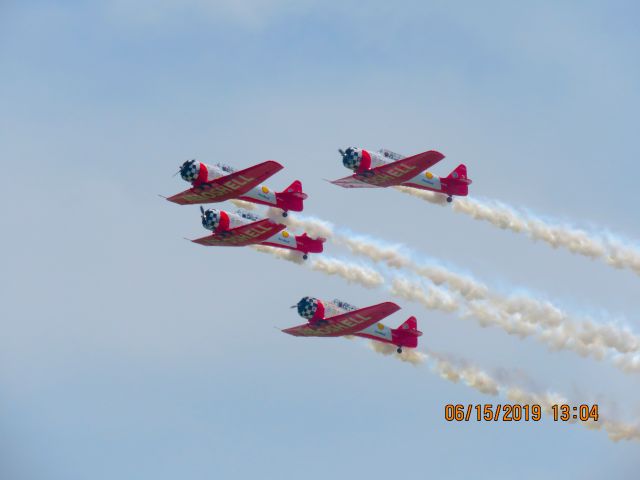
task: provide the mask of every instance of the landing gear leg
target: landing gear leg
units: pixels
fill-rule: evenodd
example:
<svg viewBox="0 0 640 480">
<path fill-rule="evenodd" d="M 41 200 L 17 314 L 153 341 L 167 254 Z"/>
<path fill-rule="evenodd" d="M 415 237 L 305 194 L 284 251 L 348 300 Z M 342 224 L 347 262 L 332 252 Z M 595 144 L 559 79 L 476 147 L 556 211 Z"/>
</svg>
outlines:
<svg viewBox="0 0 640 480">
<path fill-rule="evenodd" d="M 453 199 L 451 195 L 450 194 L 447 198 L 447 202 L 450 203 L 454 200 Z"/>
<path fill-rule="evenodd" d="M 397 353 L 400 354 L 402 353 L 402 348 L 400 345 L 397 349 Z"/>
</svg>

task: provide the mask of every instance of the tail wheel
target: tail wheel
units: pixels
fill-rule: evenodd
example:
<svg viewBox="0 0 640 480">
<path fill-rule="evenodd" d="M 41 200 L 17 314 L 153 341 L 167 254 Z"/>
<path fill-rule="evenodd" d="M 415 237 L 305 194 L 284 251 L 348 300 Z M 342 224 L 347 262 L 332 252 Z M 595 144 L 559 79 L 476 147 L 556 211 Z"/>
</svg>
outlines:
<svg viewBox="0 0 640 480">
<path fill-rule="evenodd" d="M 402 347 L 399 346 L 397 349 L 397 353 L 400 354 L 402 353 Z"/>
<path fill-rule="evenodd" d="M 450 203 L 454 200 L 453 199 L 451 195 L 450 194 L 447 198 L 447 202 Z"/>
<path fill-rule="evenodd" d="M 283 211 L 282 214 L 283 217 L 287 217 L 288 216 L 288 212 L 287 211 Z"/>
<path fill-rule="evenodd" d="M 304 253 L 306 254 L 303 254 L 303 260 L 307 260 L 308 258 L 308 254 Z"/>
</svg>

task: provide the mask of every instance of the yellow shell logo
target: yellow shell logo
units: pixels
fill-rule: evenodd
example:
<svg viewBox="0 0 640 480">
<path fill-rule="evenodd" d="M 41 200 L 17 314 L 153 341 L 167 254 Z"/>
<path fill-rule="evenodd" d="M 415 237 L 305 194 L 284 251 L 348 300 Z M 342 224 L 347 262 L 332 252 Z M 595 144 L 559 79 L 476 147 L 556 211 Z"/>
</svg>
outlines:
<svg viewBox="0 0 640 480">
<path fill-rule="evenodd" d="M 382 323 L 378 323 L 377 326 L 378 330 L 382 330 L 384 329 L 384 325 Z"/>
<path fill-rule="evenodd" d="M 433 174 L 432 173 L 427 171 L 425 174 L 425 177 L 429 179 L 432 179 L 433 178 Z"/>
<path fill-rule="evenodd" d="M 269 192 L 269 191 L 268 187 L 264 186 L 262 186 L 262 192 L 266 194 L 270 193 Z"/>
<path fill-rule="evenodd" d="M 289 232 L 285 230 L 286 231 L 283 231 L 282 235 L 284 238 L 288 238 L 290 234 L 289 233 Z"/>
</svg>

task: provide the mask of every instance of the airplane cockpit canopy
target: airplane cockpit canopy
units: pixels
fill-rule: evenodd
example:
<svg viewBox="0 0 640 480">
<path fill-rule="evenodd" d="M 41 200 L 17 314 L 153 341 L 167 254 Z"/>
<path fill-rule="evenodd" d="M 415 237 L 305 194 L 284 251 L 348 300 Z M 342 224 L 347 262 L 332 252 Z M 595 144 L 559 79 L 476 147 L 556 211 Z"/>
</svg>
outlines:
<svg viewBox="0 0 640 480">
<path fill-rule="evenodd" d="M 340 308 L 345 310 L 348 311 L 353 311 L 358 309 L 354 306 L 346 302 L 342 301 L 338 299 L 334 299 L 332 303 L 333 303 Z"/>
<path fill-rule="evenodd" d="M 256 221 L 261 220 L 259 216 L 246 210 L 242 209 L 238 209 L 237 211 L 236 209 L 236 213 L 243 218 L 254 221 Z"/>
<path fill-rule="evenodd" d="M 236 171 L 236 169 L 227 164 L 219 162 L 215 164 L 217 166 L 225 172 L 228 173 L 232 173 Z"/>
</svg>

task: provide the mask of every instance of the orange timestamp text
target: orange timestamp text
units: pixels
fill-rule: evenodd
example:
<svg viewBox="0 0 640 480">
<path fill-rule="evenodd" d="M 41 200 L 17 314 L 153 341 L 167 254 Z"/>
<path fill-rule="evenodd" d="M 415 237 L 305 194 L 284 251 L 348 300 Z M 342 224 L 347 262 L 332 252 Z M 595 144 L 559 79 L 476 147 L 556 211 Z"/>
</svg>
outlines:
<svg viewBox="0 0 640 480">
<path fill-rule="evenodd" d="M 510 422 L 531 421 L 536 422 L 542 420 L 543 408 L 538 404 L 446 404 L 444 410 L 445 420 L 450 422 L 475 421 L 498 422 L 496 421 Z M 588 421 L 598 421 L 599 415 L 597 404 L 589 405 L 585 404 L 573 406 L 565 404 L 551 405 L 550 412 L 553 420 L 565 422 L 573 420 Z"/>
</svg>

